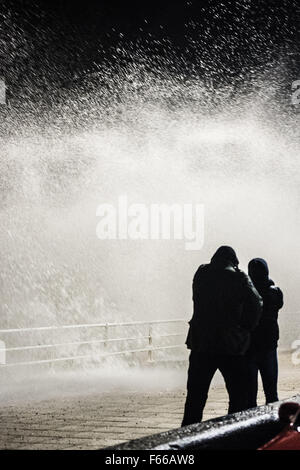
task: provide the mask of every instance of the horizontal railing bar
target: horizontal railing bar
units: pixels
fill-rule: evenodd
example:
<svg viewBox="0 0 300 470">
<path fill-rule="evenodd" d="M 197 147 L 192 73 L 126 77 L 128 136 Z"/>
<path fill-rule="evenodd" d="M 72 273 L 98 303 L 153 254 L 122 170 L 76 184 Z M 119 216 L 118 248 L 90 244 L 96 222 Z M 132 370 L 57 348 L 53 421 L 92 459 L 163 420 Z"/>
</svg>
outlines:
<svg viewBox="0 0 300 470">
<path fill-rule="evenodd" d="M 31 331 L 52 330 L 64 329 L 79 328 L 102 327 L 132 326 L 135 325 L 147 325 L 167 323 L 182 322 L 187 322 L 187 320 L 181 319 L 172 319 L 170 320 L 157 320 L 129 322 L 113 323 L 104 323 L 84 324 L 72 325 L 50 326 L 23 328 L 0 329 L 0 333 L 7 333 Z"/>
<path fill-rule="evenodd" d="M 104 339 L 98 340 L 82 341 L 70 342 L 62 343 L 58 343 L 42 345 L 22 346 L 23 347 L 1 348 L 0 347 L 0 351 L 15 351 L 19 350 L 38 349 L 55 347 L 73 345 L 91 344 L 98 343 L 104 343 L 118 341 L 125 341 L 143 339 L 147 339 L 150 337 L 148 336 L 140 336 L 142 337 L 124 338 L 120 338 Z"/>
<path fill-rule="evenodd" d="M 67 361 L 81 359 L 91 357 L 97 357 L 95 358 L 103 357 L 107 357 L 115 355 L 120 355 L 129 353 L 144 352 L 165 349 L 172 349 L 179 348 L 183 347 L 183 343 L 179 345 L 165 346 L 160 347 L 148 348 L 129 350 L 114 352 L 103 354 L 89 354 L 77 356 L 64 357 L 60 358 L 49 359 L 34 361 L 19 362 L 17 363 L 0 364 L 0 368 L 7 367 L 19 366 L 24 365 L 32 365 L 46 363 L 51 363 L 61 361 Z"/>
<path fill-rule="evenodd" d="M 188 320 L 182 319 L 170 319 L 168 320 L 155 320 L 130 322 L 112 323 L 102 323 L 70 325 L 45 326 L 40 327 L 20 328 L 0 329 L 0 333 L 26 332 L 29 331 L 54 330 L 63 329 L 79 328 L 100 327 L 108 327 L 127 326 L 140 325 L 144 325 L 180 322 L 188 323 Z M 300 314 L 300 312 L 288 312 L 287 314 Z"/>
<path fill-rule="evenodd" d="M 59 343 L 40 345 L 33 345 L 16 347 L 4 348 L 0 348 L 0 351 L 17 351 L 26 350 L 39 349 L 57 347 L 61 346 L 78 345 L 87 344 L 104 343 L 120 341 L 131 341 L 143 339 L 148 339 L 149 335 L 143 336 L 128 338 L 114 338 L 97 340 L 83 341 L 68 342 L 64 343 Z M 185 334 L 184 333 L 180 333 L 178 334 L 170 334 L 158 335 L 152 336 L 153 340 L 155 338 L 167 337 L 182 336 Z"/>
<path fill-rule="evenodd" d="M 156 335 L 152 335 L 152 338 L 170 337 L 177 336 L 182 336 L 184 335 L 185 337 L 186 333 L 173 333 L 175 334 L 171 333 L 173 334 L 168 334 Z"/>
</svg>

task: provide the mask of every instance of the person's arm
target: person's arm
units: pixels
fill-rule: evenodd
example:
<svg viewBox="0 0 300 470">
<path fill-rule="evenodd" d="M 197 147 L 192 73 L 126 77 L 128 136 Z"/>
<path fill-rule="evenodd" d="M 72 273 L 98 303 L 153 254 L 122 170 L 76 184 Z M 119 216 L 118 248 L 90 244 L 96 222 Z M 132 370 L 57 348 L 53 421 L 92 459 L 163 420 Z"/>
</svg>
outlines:
<svg viewBox="0 0 300 470">
<path fill-rule="evenodd" d="M 278 308 L 278 310 L 282 308 L 284 304 L 283 295 L 283 293 L 279 287 L 276 287 L 277 298 L 276 301 L 277 299 L 276 305 L 277 303 L 276 307 Z"/>
<path fill-rule="evenodd" d="M 262 314 L 263 300 L 254 286 L 249 276 L 241 272 L 242 282 L 242 290 L 243 310 L 242 317 L 241 326 L 245 327 L 247 330 L 252 331 L 258 324 Z"/>
</svg>

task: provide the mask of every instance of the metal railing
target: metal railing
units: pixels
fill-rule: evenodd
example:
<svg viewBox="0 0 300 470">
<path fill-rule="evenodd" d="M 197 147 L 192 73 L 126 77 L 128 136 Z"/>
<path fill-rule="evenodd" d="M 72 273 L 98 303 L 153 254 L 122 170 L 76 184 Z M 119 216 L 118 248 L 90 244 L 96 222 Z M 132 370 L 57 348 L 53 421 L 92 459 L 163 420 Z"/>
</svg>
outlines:
<svg viewBox="0 0 300 470">
<path fill-rule="evenodd" d="M 105 350 L 109 343 L 113 343 L 125 341 L 136 341 L 144 339 L 148 341 L 148 347 L 105 352 L 104 353 L 94 352 L 83 354 L 59 357 L 26 361 L 2 363 L 0 367 L 9 367 L 67 361 L 71 361 L 94 357 L 101 358 L 120 355 L 133 354 L 144 352 L 148 352 L 148 362 L 153 362 L 153 351 L 175 349 L 184 347 L 184 340 L 181 344 L 153 346 L 153 339 L 185 336 L 185 332 L 176 333 L 154 334 L 153 329 L 154 325 L 158 325 L 176 323 L 182 323 L 187 325 L 187 321 L 182 319 L 173 319 L 169 320 L 162 320 L 110 323 L 99 323 L 85 324 L 63 325 L 35 327 L 0 329 L 0 335 L 7 334 L 48 331 L 78 329 L 99 328 L 103 329 L 103 337 L 99 339 L 84 340 L 43 344 L 38 344 L 0 348 L 0 354 L 4 351 L 6 355 L 10 352 L 48 349 L 67 346 L 73 346 L 103 344 Z M 125 337 L 109 338 L 109 330 L 115 327 L 142 326 L 147 324 L 148 328 L 147 334 L 135 336 Z"/>
</svg>

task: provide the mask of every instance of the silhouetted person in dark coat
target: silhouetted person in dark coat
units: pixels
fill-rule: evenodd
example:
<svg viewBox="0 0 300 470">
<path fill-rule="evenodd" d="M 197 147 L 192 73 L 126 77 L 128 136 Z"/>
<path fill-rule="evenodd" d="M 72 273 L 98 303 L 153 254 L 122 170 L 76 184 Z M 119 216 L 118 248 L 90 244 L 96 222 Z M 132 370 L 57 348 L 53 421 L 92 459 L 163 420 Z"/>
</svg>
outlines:
<svg viewBox="0 0 300 470">
<path fill-rule="evenodd" d="M 260 372 L 267 404 L 278 400 L 277 388 L 278 372 L 277 347 L 279 337 L 278 312 L 283 306 L 283 294 L 279 287 L 275 287 L 274 283 L 269 277 L 269 271 L 267 263 L 264 259 L 256 258 L 250 261 L 248 267 L 248 272 L 254 285 L 261 296 L 263 300 L 263 312 L 258 325 L 252 333 L 250 347 L 247 353 L 249 360 L 250 385 L 249 394 L 249 407 L 257 407 L 258 372 Z"/>
<path fill-rule="evenodd" d="M 201 421 L 211 381 L 217 369 L 222 373 L 229 396 L 229 413 L 240 411 L 247 408 L 247 372 L 244 355 L 249 346 L 250 338 L 250 333 L 258 323 L 262 309 L 262 301 L 248 276 L 237 268 L 239 263 L 234 250 L 227 246 L 221 246 L 212 257 L 210 264 L 202 265 L 198 268 L 193 280 L 193 297 L 194 309 L 186 342 L 187 346 L 191 351 L 189 361 L 187 388 L 187 395 L 182 426 Z"/>
</svg>

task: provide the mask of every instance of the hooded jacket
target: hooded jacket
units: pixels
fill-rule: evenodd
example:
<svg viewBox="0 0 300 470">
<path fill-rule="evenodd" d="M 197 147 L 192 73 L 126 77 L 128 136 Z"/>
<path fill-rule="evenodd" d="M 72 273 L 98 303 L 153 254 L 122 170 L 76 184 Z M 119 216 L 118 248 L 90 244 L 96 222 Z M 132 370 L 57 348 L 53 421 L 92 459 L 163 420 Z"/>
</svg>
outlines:
<svg viewBox="0 0 300 470">
<path fill-rule="evenodd" d="M 248 349 L 250 341 L 250 332 L 257 326 L 262 310 L 262 299 L 253 285 L 249 277 L 237 267 L 239 262 L 234 251 L 231 247 L 224 246 L 219 248 L 208 264 L 201 265 L 196 272 L 193 281 L 193 299 L 194 309 L 186 342 L 188 349 L 214 354 L 242 355 Z"/>
<path fill-rule="evenodd" d="M 269 271 L 267 263 L 263 258 L 255 258 L 249 262 L 248 268 L 248 272 L 254 285 L 261 296 L 263 300 L 263 308 L 262 315 L 258 324 L 252 333 L 249 352 L 252 353 L 271 350 L 277 348 L 279 336 L 278 313 L 283 305 L 283 294 L 280 288 L 275 286 L 273 281 L 269 277 Z"/>
</svg>

